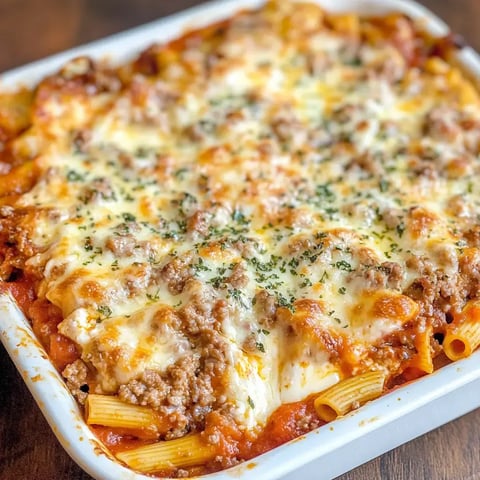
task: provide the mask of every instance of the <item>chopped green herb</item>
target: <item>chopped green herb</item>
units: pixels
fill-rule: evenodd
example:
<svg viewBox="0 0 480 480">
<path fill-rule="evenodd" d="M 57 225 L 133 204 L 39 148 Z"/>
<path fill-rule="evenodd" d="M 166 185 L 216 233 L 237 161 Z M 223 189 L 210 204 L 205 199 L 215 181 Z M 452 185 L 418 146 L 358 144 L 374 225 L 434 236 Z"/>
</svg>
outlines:
<svg viewBox="0 0 480 480">
<path fill-rule="evenodd" d="M 84 248 L 86 251 L 90 251 L 93 250 L 93 246 L 91 237 L 89 236 L 85 238 L 84 244 Z"/>
<path fill-rule="evenodd" d="M 108 318 L 112 315 L 112 311 L 110 307 L 106 305 L 100 305 L 96 310 L 106 318 Z"/>
<path fill-rule="evenodd" d="M 125 212 L 121 214 L 123 218 L 126 222 L 134 222 L 136 221 L 136 217 L 132 214 L 128 212 Z"/>
<path fill-rule="evenodd" d="M 67 180 L 70 182 L 78 182 L 83 181 L 85 180 L 85 176 L 76 171 L 72 170 L 69 170 L 67 174 Z"/>
<path fill-rule="evenodd" d="M 385 180 L 386 179 L 381 179 L 379 183 L 379 188 L 382 193 L 384 193 L 388 191 L 390 185 L 389 181 Z"/>
<path fill-rule="evenodd" d="M 335 266 L 337 269 L 349 272 L 352 272 L 353 270 L 351 264 L 344 260 L 340 260 L 342 261 L 338 261 L 331 266 Z"/>
<path fill-rule="evenodd" d="M 241 225 L 247 225 L 250 223 L 248 219 L 240 210 L 236 209 L 235 209 L 232 214 L 232 220 Z"/>
<path fill-rule="evenodd" d="M 402 222 L 396 226 L 396 231 L 399 237 L 402 237 L 404 232 L 406 228 L 404 223 Z"/>
</svg>

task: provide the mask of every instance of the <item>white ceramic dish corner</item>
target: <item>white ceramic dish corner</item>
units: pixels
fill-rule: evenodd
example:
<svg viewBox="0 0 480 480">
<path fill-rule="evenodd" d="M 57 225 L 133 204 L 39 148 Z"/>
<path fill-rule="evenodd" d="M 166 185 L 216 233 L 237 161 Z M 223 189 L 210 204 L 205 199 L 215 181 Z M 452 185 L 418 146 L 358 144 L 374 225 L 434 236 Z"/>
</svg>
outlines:
<svg viewBox="0 0 480 480">
<path fill-rule="evenodd" d="M 234 478 L 245 480 L 303 479 L 328 480 L 480 406 L 480 350 L 467 359 L 447 366 L 433 374 L 400 388 L 329 425 L 232 469 L 207 476 L 211 480 L 230 480 Z M 0 338 L 61 444 L 75 461 L 93 477 L 99 480 L 152 480 L 150 477 L 135 473 L 115 462 L 96 439 L 84 422 L 79 409 L 33 334 L 29 324 L 9 296 L 0 296 Z M 257 7 L 262 4 L 262 0 L 223 0 L 205 4 L 118 35 L 71 50 L 0 75 L 0 88 L 4 90 L 22 85 L 33 85 L 46 75 L 55 71 L 70 58 L 80 55 L 88 55 L 98 59 L 108 58 L 114 64 L 129 59 L 154 42 L 166 41 L 189 29 L 202 26 L 229 16 L 240 9 Z M 400 11 L 425 22 L 425 27 L 434 35 L 444 35 L 449 31 L 445 24 L 425 8 L 409 0 L 316 0 L 329 11 L 353 11 L 362 14 L 382 14 L 392 11 Z M 465 48 L 459 54 L 459 59 L 472 74 L 480 79 L 480 58 L 471 48 Z"/>
</svg>

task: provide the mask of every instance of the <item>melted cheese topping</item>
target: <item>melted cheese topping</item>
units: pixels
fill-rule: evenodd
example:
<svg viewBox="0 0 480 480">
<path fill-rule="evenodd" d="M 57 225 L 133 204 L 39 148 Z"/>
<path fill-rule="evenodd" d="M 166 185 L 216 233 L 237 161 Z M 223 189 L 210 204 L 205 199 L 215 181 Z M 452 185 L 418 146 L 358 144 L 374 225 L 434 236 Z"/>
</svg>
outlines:
<svg viewBox="0 0 480 480">
<path fill-rule="evenodd" d="M 189 322 L 208 323 L 223 342 L 225 372 L 218 396 L 231 405 L 237 422 L 251 429 L 262 424 L 279 404 L 300 400 L 333 384 L 345 376 L 381 368 L 392 376 L 400 372 L 404 358 L 385 340 L 408 330 L 419 313 L 419 305 L 407 289 L 419 275 L 410 259 L 427 257 L 434 269 L 457 271 L 463 245 L 461 230 L 476 216 L 479 194 L 471 179 L 479 167 L 478 155 L 480 112 L 477 96 L 463 98 L 469 85 L 455 69 L 438 58 L 420 69 L 412 67 L 390 40 L 362 41 L 356 22 L 349 32 L 325 26 L 321 10 L 313 16 L 306 7 L 277 7 L 237 16 L 217 35 L 192 36 L 179 47 L 155 47 L 148 58 L 156 65 L 151 75 L 133 67 L 124 85 L 85 86 L 75 91 L 75 79 L 88 77 L 91 66 L 81 58 L 62 71 L 59 85 L 44 84 L 33 125 L 16 143 L 35 152 L 42 173 L 38 182 L 16 202 L 15 209 L 34 208 L 38 212 L 27 236 L 38 252 L 27 261 L 28 268 L 41 273 L 40 295 L 59 307 L 65 317 L 58 330 L 78 344 L 84 361 L 95 370 L 99 392 L 114 393 L 147 370 L 163 372 L 185 355 L 206 356 Z M 189 306 L 199 311 L 206 305 L 211 309 L 194 319 Z"/>
</svg>

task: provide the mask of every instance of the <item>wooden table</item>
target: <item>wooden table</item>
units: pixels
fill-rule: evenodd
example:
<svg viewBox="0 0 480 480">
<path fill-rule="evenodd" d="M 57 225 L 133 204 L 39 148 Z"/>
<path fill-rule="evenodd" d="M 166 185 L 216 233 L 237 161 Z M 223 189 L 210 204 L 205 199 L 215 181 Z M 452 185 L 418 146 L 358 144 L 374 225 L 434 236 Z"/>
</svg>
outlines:
<svg viewBox="0 0 480 480">
<path fill-rule="evenodd" d="M 157 18 L 201 2 L 197 0 L 178 0 L 172 1 L 150 0 L 0 0 L 0 72 L 4 70 Z M 0 346 L 0 480 L 87 480 L 92 479 L 73 463 L 58 443 L 4 350 Z M 342 476 L 337 480 L 480 480 L 480 409 L 464 417 L 384 455 Z M 425 5 L 443 17 L 457 32 L 461 32 L 476 49 L 480 51 L 480 0 L 421 0 Z"/>
</svg>

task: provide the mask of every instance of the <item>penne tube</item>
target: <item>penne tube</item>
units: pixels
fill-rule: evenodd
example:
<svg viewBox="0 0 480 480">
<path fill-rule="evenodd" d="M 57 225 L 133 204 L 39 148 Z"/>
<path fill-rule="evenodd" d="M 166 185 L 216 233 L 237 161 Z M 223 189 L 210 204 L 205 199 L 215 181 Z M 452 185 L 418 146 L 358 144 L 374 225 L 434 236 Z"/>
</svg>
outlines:
<svg viewBox="0 0 480 480">
<path fill-rule="evenodd" d="M 191 467 L 204 464 L 215 457 L 216 452 L 214 447 L 203 442 L 199 434 L 195 434 L 172 440 L 159 442 L 123 452 L 117 454 L 116 457 L 133 469 L 146 473 L 177 468 Z"/>
<path fill-rule="evenodd" d="M 432 328 L 428 327 L 424 331 L 417 334 L 415 340 L 415 345 L 417 352 L 408 363 L 407 366 L 403 372 L 405 379 L 410 380 L 426 374 L 432 373 L 434 369 L 430 341 L 432 334 Z"/>
<path fill-rule="evenodd" d="M 384 384 L 386 376 L 383 372 L 377 371 L 373 371 L 344 380 L 323 392 L 314 400 L 314 406 L 317 413 L 321 419 L 328 422 L 334 420 L 338 417 L 344 415 L 364 402 L 377 398 L 383 393 Z"/>
<path fill-rule="evenodd" d="M 473 352 L 480 344 L 480 322 L 477 318 L 469 317 L 462 323 L 461 323 L 448 330 L 443 342 L 443 348 L 446 355 L 450 360 L 455 361 L 470 356 Z"/>
<path fill-rule="evenodd" d="M 88 424 L 102 425 L 103 426 L 136 429 L 146 429 L 157 428 L 160 423 L 158 414 L 150 408 L 146 407 L 128 404 L 117 398 L 119 397 L 105 395 L 89 394 L 87 398 L 85 407 L 86 411 L 86 420 Z"/>
</svg>

